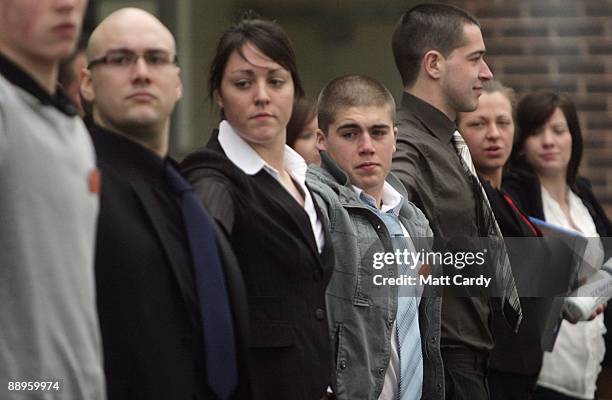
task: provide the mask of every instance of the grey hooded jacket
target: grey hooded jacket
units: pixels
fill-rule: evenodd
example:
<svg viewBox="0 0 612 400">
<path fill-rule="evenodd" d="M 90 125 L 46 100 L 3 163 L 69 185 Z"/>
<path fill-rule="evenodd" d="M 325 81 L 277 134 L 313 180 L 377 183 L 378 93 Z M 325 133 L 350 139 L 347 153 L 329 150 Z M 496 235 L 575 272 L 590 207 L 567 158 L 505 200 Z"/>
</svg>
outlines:
<svg viewBox="0 0 612 400">
<path fill-rule="evenodd" d="M 389 277 L 397 276 L 397 265 L 390 265 L 378 270 L 373 268 L 373 255 L 377 252 L 394 252 L 392 242 L 384 224 L 377 215 L 360 201 L 347 176 L 326 152 L 322 152 L 322 167 L 310 166 L 307 173 L 307 182 L 323 212 L 323 216 L 330 228 L 335 254 L 334 271 L 326 292 L 330 333 L 335 352 L 336 370 L 335 392 L 338 399 L 379 399 L 390 358 L 392 333 L 397 309 L 398 287 L 390 285 L 374 285 L 373 276 L 379 274 Z M 439 345 L 440 332 L 441 298 L 432 296 L 431 288 L 426 287 L 419 307 L 419 318 L 424 366 L 422 399 L 444 399 L 444 381 L 442 361 Z M 427 219 L 419 209 L 407 200 L 406 191 L 398 179 L 389 173 L 386 181 L 405 198 L 398 216 L 414 243 L 416 249 L 429 249 L 432 235 Z"/>
</svg>

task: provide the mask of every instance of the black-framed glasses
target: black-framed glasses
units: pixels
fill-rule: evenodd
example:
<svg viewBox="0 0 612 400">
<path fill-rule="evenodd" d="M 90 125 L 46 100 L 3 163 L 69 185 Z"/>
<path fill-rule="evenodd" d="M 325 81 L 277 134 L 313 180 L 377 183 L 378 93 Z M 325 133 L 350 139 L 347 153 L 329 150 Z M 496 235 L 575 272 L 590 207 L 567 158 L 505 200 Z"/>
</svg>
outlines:
<svg viewBox="0 0 612 400">
<path fill-rule="evenodd" d="M 114 50 L 110 51 L 101 57 L 90 61 L 87 68 L 91 69 L 96 66 L 102 64 L 115 67 L 129 67 L 135 65 L 141 56 L 144 60 L 148 67 L 161 67 L 176 64 L 178 60 L 177 56 L 163 50 L 149 50 L 142 53 L 137 53 L 130 50 L 120 49 L 122 50 Z"/>
</svg>

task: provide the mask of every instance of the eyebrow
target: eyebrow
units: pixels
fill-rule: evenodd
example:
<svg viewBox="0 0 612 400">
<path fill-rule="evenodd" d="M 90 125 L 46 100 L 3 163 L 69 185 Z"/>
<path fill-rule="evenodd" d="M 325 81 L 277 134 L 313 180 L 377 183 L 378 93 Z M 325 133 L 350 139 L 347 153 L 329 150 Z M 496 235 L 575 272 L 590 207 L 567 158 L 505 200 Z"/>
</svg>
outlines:
<svg viewBox="0 0 612 400">
<path fill-rule="evenodd" d="M 237 70 L 231 71 L 230 74 L 245 73 L 243 74 L 253 75 L 255 74 L 253 70 L 254 69 L 239 69 Z M 279 72 L 284 70 L 285 69 L 281 67 L 281 68 L 270 69 L 268 70 L 268 74 L 271 74 Z M 259 67 L 257 68 L 261 68 L 268 69 L 264 67 Z"/>
<path fill-rule="evenodd" d="M 118 48 L 113 48 L 107 49 L 105 53 L 102 54 L 104 54 L 120 52 L 124 52 L 137 53 L 139 52 L 126 47 L 120 47 Z M 143 53 L 161 52 L 171 54 L 173 54 L 173 51 L 168 49 L 160 48 L 157 47 L 153 48 L 147 48 L 143 50 Z"/>
<path fill-rule="evenodd" d="M 479 50 L 468 54 L 468 58 L 472 57 L 476 55 L 480 56 L 484 56 L 486 54 L 486 50 Z"/>
<path fill-rule="evenodd" d="M 348 123 L 338 126 L 337 130 L 355 128 L 360 129 L 361 127 L 359 124 L 355 123 Z M 391 129 L 390 125 L 384 124 L 375 124 L 367 128 L 368 130 L 375 129 Z"/>
<path fill-rule="evenodd" d="M 353 128 L 360 129 L 360 126 L 356 123 L 346 123 L 339 126 L 338 126 L 337 130 L 344 129 L 348 129 Z"/>
<path fill-rule="evenodd" d="M 385 124 L 375 124 L 371 126 L 370 129 L 391 129 L 391 127 L 389 125 Z"/>
</svg>

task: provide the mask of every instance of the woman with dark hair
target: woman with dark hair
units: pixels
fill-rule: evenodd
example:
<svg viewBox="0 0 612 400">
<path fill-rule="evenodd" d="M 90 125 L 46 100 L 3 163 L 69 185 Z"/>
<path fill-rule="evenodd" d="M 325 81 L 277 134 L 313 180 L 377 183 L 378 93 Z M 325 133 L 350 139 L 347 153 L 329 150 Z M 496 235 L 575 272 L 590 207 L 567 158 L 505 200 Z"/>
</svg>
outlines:
<svg viewBox="0 0 612 400">
<path fill-rule="evenodd" d="M 302 156 L 308 165 L 313 164 L 319 165 L 321 161 L 318 148 L 316 146 L 316 132 L 318 128 L 316 109 L 315 104 L 310 100 L 306 98 L 300 98 L 295 100 L 291 117 L 287 126 L 287 144 Z"/>
<path fill-rule="evenodd" d="M 503 187 L 515 198 L 529 215 L 577 232 L 589 239 L 589 253 L 595 256 L 591 265 L 598 268 L 610 254 L 610 249 L 605 249 L 600 240 L 594 238 L 612 236 L 612 226 L 601 206 L 596 200 L 586 179 L 577 177 L 582 151 L 582 137 L 575 106 L 567 96 L 548 91 L 541 91 L 526 95 L 518 104 L 516 113 L 517 135 L 511 159 L 511 170 L 504 178 Z M 552 352 L 544 354 L 543 365 L 538 380 L 536 399 L 594 399 L 597 378 L 605 351 L 603 335 L 606 329 L 601 315 L 590 321 L 571 324 L 563 320 Z"/>
<path fill-rule="evenodd" d="M 286 127 L 291 114 L 294 99 L 303 95 L 293 50 L 284 31 L 275 23 L 257 19 L 245 19 L 223 32 L 209 74 L 209 93 L 219 106 L 222 120 L 205 149 L 194 152 L 185 159 L 182 165 L 184 173 L 201 199 L 227 235 L 238 259 L 244 278 L 249 308 L 250 329 L 248 359 L 254 399 L 301 399 L 308 400 L 324 398 L 332 377 L 332 360 L 325 302 L 325 290 L 333 268 L 333 254 L 326 242 L 319 211 L 305 182 L 306 165 L 303 159 L 286 144 Z"/>
</svg>

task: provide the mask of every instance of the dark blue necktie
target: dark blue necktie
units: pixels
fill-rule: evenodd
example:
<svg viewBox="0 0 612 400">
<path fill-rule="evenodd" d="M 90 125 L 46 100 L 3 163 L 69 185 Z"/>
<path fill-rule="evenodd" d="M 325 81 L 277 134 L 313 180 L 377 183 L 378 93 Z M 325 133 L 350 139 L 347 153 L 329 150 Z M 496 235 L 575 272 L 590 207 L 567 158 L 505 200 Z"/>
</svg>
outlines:
<svg viewBox="0 0 612 400">
<path fill-rule="evenodd" d="M 238 379 L 234 329 L 226 285 L 212 224 L 209 216 L 189 184 L 171 165 L 167 163 L 166 170 L 167 179 L 171 187 L 180 197 L 183 216 L 192 255 L 204 337 L 208 385 L 220 399 L 229 399 L 237 387 Z"/>
</svg>

